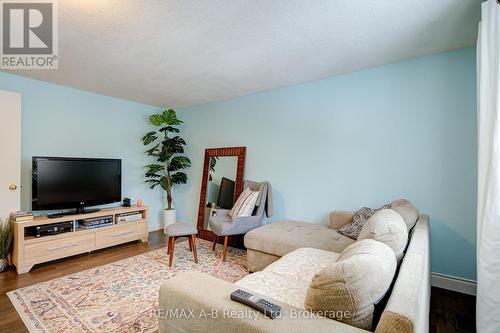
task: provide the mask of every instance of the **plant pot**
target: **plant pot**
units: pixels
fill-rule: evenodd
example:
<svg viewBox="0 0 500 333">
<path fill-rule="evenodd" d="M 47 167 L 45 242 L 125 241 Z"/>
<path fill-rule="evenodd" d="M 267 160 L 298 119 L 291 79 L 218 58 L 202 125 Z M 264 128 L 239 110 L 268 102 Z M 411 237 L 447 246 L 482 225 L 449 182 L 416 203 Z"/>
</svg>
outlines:
<svg viewBox="0 0 500 333">
<path fill-rule="evenodd" d="M 0 272 L 2 272 L 8 269 L 9 265 L 9 261 L 5 258 L 1 258 L 0 261 Z"/>
<path fill-rule="evenodd" d="M 164 228 L 165 228 L 170 225 L 175 223 L 176 221 L 176 214 L 175 209 L 168 210 L 168 209 L 163 211 L 163 216 Z"/>
</svg>

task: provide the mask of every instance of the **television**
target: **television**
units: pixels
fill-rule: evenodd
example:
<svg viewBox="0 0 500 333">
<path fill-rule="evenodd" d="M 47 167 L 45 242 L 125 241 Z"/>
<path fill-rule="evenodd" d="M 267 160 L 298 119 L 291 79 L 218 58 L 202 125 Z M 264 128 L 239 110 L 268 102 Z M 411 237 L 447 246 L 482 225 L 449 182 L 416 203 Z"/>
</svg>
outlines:
<svg viewBox="0 0 500 333">
<path fill-rule="evenodd" d="M 32 210 L 76 209 L 75 213 L 89 212 L 85 207 L 121 202 L 121 159 L 79 158 L 53 157 L 32 157 Z"/>
<path fill-rule="evenodd" d="M 234 201 L 235 182 L 227 178 L 223 177 L 222 178 L 221 183 L 219 189 L 218 199 L 217 202 L 217 206 L 224 209 L 230 209 L 233 207 Z"/>
</svg>

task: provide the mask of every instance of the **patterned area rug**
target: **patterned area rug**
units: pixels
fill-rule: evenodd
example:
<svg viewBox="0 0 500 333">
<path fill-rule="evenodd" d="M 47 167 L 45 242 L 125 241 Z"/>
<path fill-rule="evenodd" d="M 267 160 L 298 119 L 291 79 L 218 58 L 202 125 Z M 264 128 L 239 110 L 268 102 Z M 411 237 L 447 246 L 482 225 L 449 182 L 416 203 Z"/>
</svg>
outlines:
<svg viewBox="0 0 500 333">
<path fill-rule="evenodd" d="M 200 271 L 233 283 L 247 274 L 245 251 L 232 248 L 228 248 L 228 257 L 225 263 L 221 261 L 221 249 L 219 245 L 215 253 L 211 249 L 211 243 L 197 238 L 199 264 L 194 264 L 192 254 L 182 242 L 175 245 L 173 268 L 169 268 L 166 247 L 78 273 L 12 291 L 7 294 L 30 332 L 153 332 L 157 330 L 157 320 L 154 315 L 158 305 L 158 296 L 159 288 L 163 281 L 183 272 L 190 271 Z"/>
</svg>

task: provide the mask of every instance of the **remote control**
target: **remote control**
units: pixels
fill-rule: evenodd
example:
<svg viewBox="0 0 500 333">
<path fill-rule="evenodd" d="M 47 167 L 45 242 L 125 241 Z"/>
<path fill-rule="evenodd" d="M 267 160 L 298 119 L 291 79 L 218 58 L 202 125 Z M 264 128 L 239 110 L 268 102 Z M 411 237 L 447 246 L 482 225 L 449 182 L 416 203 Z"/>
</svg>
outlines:
<svg viewBox="0 0 500 333">
<path fill-rule="evenodd" d="M 281 307 L 277 305 L 256 296 L 248 292 L 238 289 L 231 294 L 231 300 L 247 305 L 262 313 L 272 319 L 274 319 L 280 315 Z"/>
</svg>

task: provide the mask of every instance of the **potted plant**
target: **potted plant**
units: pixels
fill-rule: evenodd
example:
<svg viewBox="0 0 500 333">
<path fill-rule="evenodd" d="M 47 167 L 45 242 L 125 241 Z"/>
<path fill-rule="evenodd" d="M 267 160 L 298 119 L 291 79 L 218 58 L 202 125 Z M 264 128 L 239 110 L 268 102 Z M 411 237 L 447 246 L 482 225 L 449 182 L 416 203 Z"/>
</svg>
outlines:
<svg viewBox="0 0 500 333">
<path fill-rule="evenodd" d="M 9 255 L 11 251 L 12 247 L 14 232 L 13 224 L 11 220 L 7 220 L 4 222 L 0 220 L 0 272 L 5 271 L 9 266 Z"/>
<path fill-rule="evenodd" d="M 149 132 L 142 138 L 144 146 L 149 148 L 145 153 L 155 159 L 154 163 L 146 165 L 146 170 L 145 177 L 147 178 L 146 182 L 150 184 L 150 188 L 152 189 L 159 185 L 167 193 L 167 208 L 164 212 L 164 227 L 176 222 L 175 210 L 172 206 L 172 192 L 174 185 L 187 183 L 187 174 L 181 171 L 191 166 L 191 162 L 187 157 L 182 155 L 184 152 L 185 140 L 178 135 L 180 131 L 178 126 L 184 123 L 177 118 L 175 110 L 169 109 L 159 114 L 150 115 L 149 119 L 150 123 L 159 129 Z"/>
</svg>

